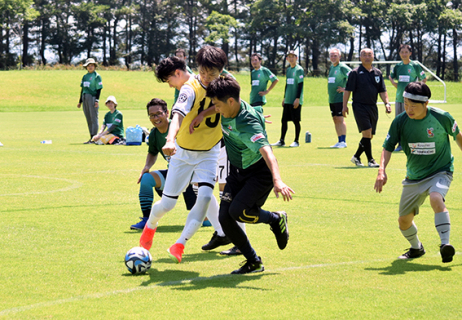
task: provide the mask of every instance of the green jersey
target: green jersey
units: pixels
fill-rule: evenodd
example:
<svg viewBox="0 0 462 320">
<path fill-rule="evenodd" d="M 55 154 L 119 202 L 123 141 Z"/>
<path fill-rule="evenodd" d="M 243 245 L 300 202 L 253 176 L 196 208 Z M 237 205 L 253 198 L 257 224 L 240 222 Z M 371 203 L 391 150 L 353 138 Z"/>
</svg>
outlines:
<svg viewBox="0 0 462 320">
<path fill-rule="evenodd" d="M 240 110 L 238 114 L 235 118 L 226 118 L 222 116 L 221 120 L 223 136 L 229 161 L 234 166 L 241 169 L 246 169 L 258 161 L 262 158 L 260 151 L 261 147 L 269 145 L 265 128 L 265 121 L 262 113 L 260 112 L 261 108 L 257 109 L 252 107 L 245 101 L 241 100 Z"/>
<path fill-rule="evenodd" d="M 293 104 L 293 103 L 297 97 L 299 85 L 300 83 L 303 84 L 304 75 L 304 71 L 302 67 L 298 64 L 293 68 L 289 66 L 286 72 L 286 87 L 284 100 L 284 104 Z M 299 97 L 300 105 L 303 105 L 303 86 Z"/>
<path fill-rule="evenodd" d="M 112 114 L 110 111 L 106 113 L 103 123 L 108 129 L 111 129 L 110 133 L 120 138 L 124 138 L 124 134 L 123 117 L 122 113 L 119 110 L 115 109 L 115 110 Z"/>
<path fill-rule="evenodd" d="M 267 103 L 266 96 L 260 96 L 258 93 L 267 89 L 267 85 L 268 81 L 273 82 L 278 79 L 270 70 L 265 67 L 261 66 L 258 70 L 252 70 L 251 75 L 251 87 L 250 100 L 250 104 L 258 103 L 262 102 L 263 105 Z"/>
<path fill-rule="evenodd" d="M 93 96 L 96 96 L 97 90 L 102 89 L 103 87 L 101 76 L 95 71 L 94 72 L 85 74 L 82 79 L 81 84 L 83 91 L 82 93 L 85 94 L 85 93 L 90 94 Z"/>
<path fill-rule="evenodd" d="M 403 94 L 405 88 L 410 82 L 414 82 L 418 80 L 422 80 L 426 78 L 426 76 L 420 65 L 416 62 L 410 61 L 408 65 L 401 62 L 395 65 L 390 75 L 392 79 L 398 80 L 398 83 L 396 95 L 396 102 L 404 102 Z"/>
<path fill-rule="evenodd" d="M 148 151 L 151 155 L 156 156 L 159 152 L 165 160 L 168 161 L 168 159 L 163 152 L 162 149 L 166 142 L 166 138 L 168 133 L 168 129 L 165 133 L 161 133 L 155 126 L 153 129 L 152 127 L 150 134 L 149 133 L 148 144 L 149 146 Z M 169 126 L 170 124 L 170 119 L 169 121 Z"/>
<path fill-rule="evenodd" d="M 448 136 L 452 136 L 455 140 L 459 132 L 459 129 L 457 124 L 450 114 L 440 109 L 432 107 L 428 107 L 426 117 L 420 120 L 410 119 L 405 112 L 397 116 L 392 123 L 385 141 L 382 148 L 392 153 L 396 144 L 400 142 L 403 150 L 407 157 L 407 173 L 406 178 L 410 180 L 421 180 L 436 173 L 444 171 L 453 172 L 453 157 L 451 153 L 450 141 Z"/>
<path fill-rule="evenodd" d="M 178 98 L 179 94 L 179 90 L 175 88 L 174 99 L 174 104 L 175 104 Z M 193 71 L 188 67 L 190 66 L 186 66 L 187 72 L 192 75 L 194 75 Z"/>
<path fill-rule="evenodd" d="M 348 75 L 352 69 L 340 61 L 337 66 L 331 65 L 328 77 L 328 87 L 329 103 L 338 103 L 343 102 L 343 92 L 336 92 L 339 86 L 344 88 L 346 86 Z"/>
</svg>

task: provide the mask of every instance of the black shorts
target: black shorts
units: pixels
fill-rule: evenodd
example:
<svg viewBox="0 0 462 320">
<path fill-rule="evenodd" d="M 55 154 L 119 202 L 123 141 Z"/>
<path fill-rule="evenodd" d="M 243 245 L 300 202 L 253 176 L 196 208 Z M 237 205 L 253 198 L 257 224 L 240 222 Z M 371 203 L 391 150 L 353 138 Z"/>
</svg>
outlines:
<svg viewBox="0 0 462 320">
<path fill-rule="evenodd" d="M 330 108 L 332 117 L 339 116 L 343 116 L 343 103 L 341 102 L 337 103 L 330 103 Z"/>
<path fill-rule="evenodd" d="M 263 158 L 261 160 L 246 169 L 239 169 L 231 164 L 230 167 L 230 171 L 223 194 L 230 193 L 231 195 L 231 201 L 239 201 L 245 208 L 262 207 L 273 187 L 273 180 L 271 172 Z"/>
<path fill-rule="evenodd" d="M 283 109 L 282 121 L 284 122 L 291 121 L 296 122 L 300 122 L 301 118 L 301 113 L 302 105 L 299 105 L 299 107 L 295 109 L 293 105 L 294 104 L 284 104 Z"/>
<path fill-rule="evenodd" d="M 190 183 L 184 192 L 183 191 L 183 196 L 186 206 L 187 210 L 191 210 L 195 203 L 197 197 L 193 189 L 191 184 Z M 164 169 L 166 170 L 155 170 L 158 172 L 166 179 L 168 173 L 168 169 Z M 155 188 L 156 193 L 161 197 L 162 197 L 163 191 L 159 189 Z"/>
<path fill-rule="evenodd" d="M 259 101 L 259 102 L 252 103 L 251 106 L 255 107 L 256 106 L 263 106 L 264 105 L 263 101 Z"/>
<path fill-rule="evenodd" d="M 378 118 L 378 109 L 376 105 L 367 105 L 353 102 L 352 106 L 353 108 L 354 115 L 357 125 L 359 132 L 366 131 L 364 130 L 372 129 L 372 135 L 375 135 Z"/>
</svg>

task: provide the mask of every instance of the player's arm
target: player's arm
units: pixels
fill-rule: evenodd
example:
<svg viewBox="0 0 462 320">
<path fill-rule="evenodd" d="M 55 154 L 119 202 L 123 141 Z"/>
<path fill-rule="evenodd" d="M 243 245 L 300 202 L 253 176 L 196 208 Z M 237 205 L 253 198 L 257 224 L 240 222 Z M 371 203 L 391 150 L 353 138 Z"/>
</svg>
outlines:
<svg viewBox="0 0 462 320">
<path fill-rule="evenodd" d="M 391 158 L 392 152 L 388 151 L 384 148 L 381 155 L 380 166 L 378 171 L 378 175 L 375 182 L 374 189 L 379 193 L 382 191 L 383 187 L 386 183 L 387 181 L 386 168 Z"/>
<path fill-rule="evenodd" d="M 267 145 L 260 148 L 259 150 L 272 174 L 274 187 L 274 193 L 278 199 L 280 192 L 283 197 L 284 201 L 288 201 L 292 199 L 291 193 L 296 193 L 283 182 L 280 176 L 278 164 L 276 158 L 272 152 L 272 148 L 268 145 Z"/>
<path fill-rule="evenodd" d="M 157 160 L 158 155 L 154 155 L 148 152 L 146 159 L 145 165 L 143 169 L 142 170 L 137 183 L 139 184 L 141 180 L 144 173 L 148 173 L 151 168 L 155 163 Z"/>
<path fill-rule="evenodd" d="M 462 151 L 462 132 L 459 132 L 456 137 L 456 139 L 455 139 L 457 144 Z"/>
<path fill-rule="evenodd" d="M 166 139 L 166 142 L 162 150 L 165 156 L 171 156 L 175 154 L 176 153 L 175 140 L 177 134 L 184 118 L 184 116 L 177 112 L 176 111 L 173 115 L 172 121 L 171 121 Z"/>
<path fill-rule="evenodd" d="M 344 89 L 343 100 L 343 108 L 342 113 L 344 118 L 345 117 L 346 119 L 346 115 L 349 114 L 348 103 L 351 93 L 351 91 L 345 90 Z"/>
<path fill-rule="evenodd" d="M 389 113 L 391 113 L 391 105 L 390 105 L 387 91 L 384 91 L 379 93 L 381 98 L 385 105 L 387 115 Z"/>
<path fill-rule="evenodd" d="M 204 110 L 195 117 L 192 121 L 189 127 L 189 131 L 191 135 L 194 131 L 194 128 L 198 126 L 204 119 L 205 118 L 209 117 L 218 113 L 218 112 L 215 107 L 212 106 Z"/>
<path fill-rule="evenodd" d="M 396 89 L 398 85 L 391 76 L 392 75 L 389 75 L 389 79 L 392 84 Z"/>
<path fill-rule="evenodd" d="M 264 91 L 259 92 L 259 95 L 262 96 L 267 95 L 276 85 L 279 81 L 278 79 L 277 79 L 273 81 L 268 89 Z"/>
</svg>

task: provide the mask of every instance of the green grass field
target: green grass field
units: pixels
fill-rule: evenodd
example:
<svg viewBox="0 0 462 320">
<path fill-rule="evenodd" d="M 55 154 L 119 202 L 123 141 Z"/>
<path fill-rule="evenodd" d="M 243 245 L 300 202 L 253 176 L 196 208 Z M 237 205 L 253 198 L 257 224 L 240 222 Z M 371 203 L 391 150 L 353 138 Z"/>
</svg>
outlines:
<svg viewBox="0 0 462 320">
<path fill-rule="evenodd" d="M 303 110 L 302 132 L 312 132 L 312 143 L 302 143 L 300 148 L 275 148 L 284 181 L 296 191 L 293 201 L 286 203 L 271 194 L 264 207 L 269 210 L 286 210 L 289 216 L 290 241 L 285 251 L 278 250 L 273 234 L 266 225 L 247 225 L 250 240 L 265 264 L 266 272 L 240 276 L 228 274 L 238 267 L 243 257 L 222 257 L 218 249 L 208 253 L 200 249 L 212 236 L 212 228 L 203 228 L 188 242 L 182 264 L 172 264 L 166 251 L 178 238 L 186 217 L 183 200 L 161 220 L 152 249 L 153 267 L 146 275 L 129 275 L 123 263 L 125 252 L 138 244 L 140 233 L 128 229 L 140 216 L 137 179 L 145 160 L 147 146 L 99 146 L 82 144 L 88 137 L 84 114 L 76 109 L 79 81 L 84 72 L 0 72 L 0 140 L 4 145 L 0 150 L 0 319 L 136 319 L 143 317 L 160 319 L 462 319 L 462 267 L 460 251 L 462 247 L 462 175 L 462 153 L 453 142 L 456 171 L 447 202 L 452 224 L 451 242 L 458 251 L 452 263 L 442 265 L 439 253 L 439 239 L 434 226 L 432 211 L 427 200 L 416 220 L 420 238 L 428 251 L 424 257 L 408 262 L 395 260 L 409 245 L 398 230 L 397 211 L 405 169 L 405 154 L 393 154 L 388 171 L 389 181 L 381 195 L 373 191 L 377 169 L 355 168 L 349 161 L 360 138 L 352 114 L 347 119 L 347 149 L 334 150 L 327 148 L 336 142 L 334 127 L 326 104 L 326 79 L 307 79 Z M 116 95 L 126 125 L 150 126 L 144 107 L 149 98 L 160 97 L 172 102 L 173 90 L 155 81 L 151 73 L 131 72 L 105 72 L 103 96 Z M 275 142 L 279 137 L 283 85 L 279 84 L 269 96 L 265 114 L 272 114 L 273 124 L 267 125 L 270 142 Z M 451 84 L 447 104 L 438 106 L 450 112 L 457 120 L 462 121 L 460 84 Z M 381 106 L 377 135 L 373 142 L 373 154 L 378 159 L 391 118 L 387 118 Z M 238 75 L 244 97 L 248 97 L 248 76 Z M 155 168 L 165 169 L 166 163 L 160 159 Z M 289 125 L 288 142 L 293 136 L 293 126 Z M 50 146 L 39 143 L 46 139 L 54 141 Z M 104 105 L 100 111 L 100 120 L 105 112 Z M 54 83 L 49 89 L 44 83 Z"/>
</svg>

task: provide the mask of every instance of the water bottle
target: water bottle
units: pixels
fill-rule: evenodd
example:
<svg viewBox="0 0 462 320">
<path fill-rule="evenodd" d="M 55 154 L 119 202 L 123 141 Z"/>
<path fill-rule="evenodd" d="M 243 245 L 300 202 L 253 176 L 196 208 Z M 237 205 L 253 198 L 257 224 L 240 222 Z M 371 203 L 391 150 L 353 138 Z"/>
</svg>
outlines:
<svg viewBox="0 0 462 320">
<path fill-rule="evenodd" d="M 43 144 L 52 144 L 52 140 L 44 140 L 39 143 Z"/>
<path fill-rule="evenodd" d="M 307 130 L 305 137 L 305 141 L 306 143 L 310 143 L 311 141 L 311 133 L 308 131 Z"/>
</svg>

